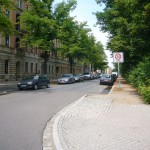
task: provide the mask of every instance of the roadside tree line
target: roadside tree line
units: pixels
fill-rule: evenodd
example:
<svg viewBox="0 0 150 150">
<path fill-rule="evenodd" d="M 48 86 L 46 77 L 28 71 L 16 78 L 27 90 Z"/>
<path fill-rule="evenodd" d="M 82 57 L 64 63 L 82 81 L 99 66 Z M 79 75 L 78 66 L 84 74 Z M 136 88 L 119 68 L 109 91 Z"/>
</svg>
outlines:
<svg viewBox="0 0 150 150">
<path fill-rule="evenodd" d="M 29 6 L 27 10 L 21 10 L 17 8 L 15 3 L 12 2 L 12 0 L 0 0 L 1 7 L 0 12 L 0 28 L 0 32 L 7 34 L 17 34 L 21 36 L 20 41 L 20 47 L 24 47 L 37 48 L 42 50 L 41 56 L 44 60 L 44 71 L 46 74 L 46 65 L 49 58 L 49 53 L 51 50 L 56 56 L 59 52 L 59 57 L 68 59 L 70 64 L 70 73 L 72 73 L 73 65 L 76 61 L 80 61 L 83 64 L 91 64 L 94 69 L 99 69 L 103 70 L 107 67 L 106 56 L 104 52 L 104 48 L 100 42 L 97 42 L 86 22 L 79 22 L 75 20 L 75 17 L 70 17 L 70 12 L 76 8 L 77 4 L 77 0 L 70 0 L 66 2 L 64 1 L 53 6 L 54 0 L 26 0 Z M 14 10 L 19 12 L 20 14 L 17 24 L 20 26 L 20 32 L 15 31 L 14 25 L 11 21 L 5 14 L 6 10 Z M 56 43 L 57 40 L 57 45 Z"/>
<path fill-rule="evenodd" d="M 124 52 L 124 58 L 125 62 L 121 64 L 121 72 L 124 77 L 131 83 L 135 86 L 136 86 L 146 102 L 150 103 L 150 47 L 150 1 L 148 0 L 112 0 L 97 0 L 97 2 L 100 6 L 102 3 L 106 6 L 103 12 L 96 12 L 95 14 L 97 18 L 97 23 L 104 32 L 108 32 L 110 36 L 109 37 L 109 41 L 107 45 L 107 48 L 111 50 L 113 52 Z"/>
</svg>

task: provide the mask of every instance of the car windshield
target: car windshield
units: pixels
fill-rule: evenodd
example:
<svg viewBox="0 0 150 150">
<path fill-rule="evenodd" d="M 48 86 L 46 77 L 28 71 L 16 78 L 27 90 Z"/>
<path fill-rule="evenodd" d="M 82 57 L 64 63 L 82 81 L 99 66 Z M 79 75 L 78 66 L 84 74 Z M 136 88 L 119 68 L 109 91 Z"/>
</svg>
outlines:
<svg viewBox="0 0 150 150">
<path fill-rule="evenodd" d="M 73 75 L 77 77 L 81 75 Z"/>
<path fill-rule="evenodd" d="M 101 78 L 110 78 L 110 75 L 106 74 L 103 74 Z"/>
<path fill-rule="evenodd" d="M 32 80 L 32 79 L 36 80 L 40 77 L 36 75 L 32 75 L 34 76 L 28 76 L 23 78 L 23 80 Z"/>
<path fill-rule="evenodd" d="M 72 75 L 68 74 L 65 74 L 61 77 L 70 77 Z"/>
</svg>

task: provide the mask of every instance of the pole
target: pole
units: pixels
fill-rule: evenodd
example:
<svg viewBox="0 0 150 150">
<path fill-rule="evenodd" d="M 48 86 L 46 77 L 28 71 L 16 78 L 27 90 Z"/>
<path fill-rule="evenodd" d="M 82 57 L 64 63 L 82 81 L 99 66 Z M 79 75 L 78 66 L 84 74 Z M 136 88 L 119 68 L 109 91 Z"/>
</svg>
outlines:
<svg viewBox="0 0 150 150">
<path fill-rule="evenodd" d="M 119 84 L 119 89 L 121 85 L 120 84 L 120 72 L 119 61 L 118 64 L 118 72 Z"/>
</svg>

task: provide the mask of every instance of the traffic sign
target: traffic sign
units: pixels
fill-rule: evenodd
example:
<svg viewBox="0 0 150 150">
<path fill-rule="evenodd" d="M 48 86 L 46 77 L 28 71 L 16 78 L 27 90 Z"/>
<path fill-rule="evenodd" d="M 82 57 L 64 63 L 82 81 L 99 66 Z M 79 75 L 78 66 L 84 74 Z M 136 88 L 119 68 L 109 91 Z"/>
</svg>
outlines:
<svg viewBox="0 0 150 150">
<path fill-rule="evenodd" d="M 124 61 L 124 59 L 123 52 L 114 52 L 113 55 L 113 62 L 116 63 L 123 63 Z"/>
</svg>

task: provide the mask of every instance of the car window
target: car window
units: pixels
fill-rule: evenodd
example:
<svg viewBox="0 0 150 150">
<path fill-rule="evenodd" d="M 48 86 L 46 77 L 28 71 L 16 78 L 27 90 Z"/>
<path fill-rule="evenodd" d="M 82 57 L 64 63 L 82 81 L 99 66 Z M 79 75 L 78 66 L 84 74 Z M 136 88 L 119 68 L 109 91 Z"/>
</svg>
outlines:
<svg viewBox="0 0 150 150">
<path fill-rule="evenodd" d="M 84 73 L 84 75 L 87 75 L 91 73 L 89 73 Z"/>
<path fill-rule="evenodd" d="M 70 77 L 72 75 L 68 74 L 65 74 L 61 77 Z"/>
<path fill-rule="evenodd" d="M 30 80 L 38 78 L 37 77 L 33 75 L 34 76 L 27 76 L 22 79 L 24 80 Z"/>
<path fill-rule="evenodd" d="M 110 78 L 110 75 L 105 75 L 103 74 L 101 78 Z"/>
<path fill-rule="evenodd" d="M 44 79 L 48 79 L 48 78 L 45 74 L 43 77 Z"/>
<path fill-rule="evenodd" d="M 42 79 L 44 79 L 43 76 L 39 76 L 40 81 Z"/>
</svg>

